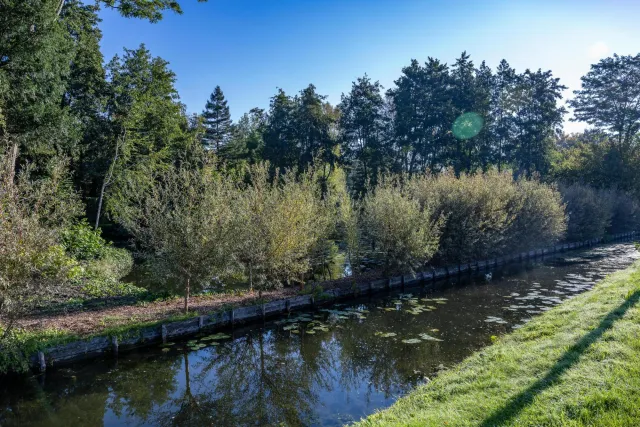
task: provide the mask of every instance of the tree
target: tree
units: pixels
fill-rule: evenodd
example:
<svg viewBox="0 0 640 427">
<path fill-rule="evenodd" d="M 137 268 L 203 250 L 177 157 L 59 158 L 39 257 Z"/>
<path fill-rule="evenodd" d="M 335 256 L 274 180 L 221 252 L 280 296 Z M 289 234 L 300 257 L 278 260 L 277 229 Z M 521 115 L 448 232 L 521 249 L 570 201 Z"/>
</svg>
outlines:
<svg viewBox="0 0 640 427">
<path fill-rule="evenodd" d="M 31 176 L 29 167 L 23 168 L 21 172 L 17 172 L 18 146 L 14 144 L 9 148 L 0 153 L 0 237 L 0 317 L 2 324 L 0 331 L 0 346 L 3 351 L 11 352 L 10 344 L 5 340 L 11 336 L 14 321 L 28 312 L 68 284 L 69 279 L 78 273 L 76 261 L 67 256 L 60 242 L 60 232 L 74 219 L 82 213 L 79 201 L 70 188 L 66 165 L 63 161 L 50 162 L 47 178 L 35 178 Z"/>
<path fill-rule="evenodd" d="M 576 97 L 568 103 L 574 110 L 574 121 L 584 121 L 600 130 L 608 132 L 614 136 L 616 144 L 621 152 L 629 152 L 640 130 L 640 54 L 633 56 L 619 56 L 614 53 L 613 57 L 606 58 L 597 63 L 592 65 L 590 71 L 582 79 L 582 88 L 574 92 Z"/>
<path fill-rule="evenodd" d="M 128 18 L 131 17 L 145 19 L 153 23 L 160 21 L 163 17 L 163 13 L 169 10 L 182 15 L 182 10 L 177 0 L 155 0 L 151 1 L 147 0 L 99 0 L 95 3 L 102 2 L 107 8 L 115 9 L 123 16 Z M 59 15 L 68 0 L 55 0 L 57 5 L 56 12 Z M 198 0 L 198 2 L 205 2 L 208 0 Z"/>
<path fill-rule="evenodd" d="M 514 159 L 515 142 L 514 133 L 516 104 L 514 98 L 514 88 L 516 83 L 517 77 L 515 70 L 511 68 L 507 61 L 503 59 L 498 66 L 493 81 L 491 96 L 491 110 L 490 114 L 492 119 L 488 125 L 488 128 L 491 135 L 493 152 L 492 163 L 496 165 L 500 172 L 505 165 L 510 164 Z"/>
<path fill-rule="evenodd" d="M 190 129 L 184 106 L 180 103 L 175 84 L 175 75 L 168 67 L 168 63 L 159 57 L 152 57 L 149 51 L 143 45 L 134 51 L 126 49 L 123 57 L 116 56 L 107 66 L 109 79 L 107 109 L 109 135 L 104 172 L 104 182 L 109 181 L 111 185 L 105 195 L 107 208 L 116 220 L 130 208 L 127 204 L 131 197 L 125 193 L 133 180 L 140 188 L 153 186 L 153 177 L 158 171 L 185 161 L 189 163 L 197 163 L 198 149 L 193 129 Z"/>
<path fill-rule="evenodd" d="M 303 171 L 312 164 L 314 160 L 320 158 L 324 161 L 333 164 L 335 160 L 333 156 L 337 136 L 334 131 L 337 117 L 333 109 L 326 101 L 326 97 L 317 93 L 314 85 L 310 84 L 307 88 L 303 89 L 297 99 L 297 107 L 294 114 L 294 124 L 293 129 L 300 148 L 300 155 L 297 166 Z"/>
<path fill-rule="evenodd" d="M 217 277 L 223 277 L 234 268 L 229 246 L 237 234 L 237 216 L 233 210 L 234 198 L 233 183 L 214 173 L 212 167 L 196 168 L 184 166 L 175 169 L 171 168 L 157 172 L 151 177 L 154 183 L 151 187 L 146 186 L 141 188 L 132 181 L 128 182 L 129 191 L 124 191 L 130 198 L 127 204 L 130 208 L 118 218 L 133 235 L 141 246 L 143 256 L 156 279 L 166 286 L 180 291 L 184 298 L 184 312 L 188 312 L 191 293 L 206 287 Z"/>
<path fill-rule="evenodd" d="M 263 159 L 264 143 L 264 134 L 267 118 L 265 111 L 259 108 L 252 108 L 250 112 L 243 115 L 233 127 L 231 139 L 228 144 L 221 148 L 219 156 L 236 168 L 241 164 L 247 164 L 251 165 L 257 163 Z"/>
<path fill-rule="evenodd" d="M 419 200 L 401 187 L 398 179 L 386 178 L 376 187 L 368 192 L 363 201 L 362 213 L 362 222 L 363 232 L 374 248 L 374 258 L 378 259 L 384 263 L 385 273 L 412 271 L 425 265 L 437 251 L 440 234 L 441 223 L 440 219 L 432 220 L 429 205 L 421 206 Z"/>
<path fill-rule="evenodd" d="M 249 279 L 250 289 L 257 288 L 260 292 L 265 289 L 279 287 L 285 284 L 302 283 L 305 275 L 310 271 L 312 254 L 318 242 L 327 237 L 326 233 L 331 219 L 327 207 L 321 197 L 320 190 L 313 174 L 309 172 L 298 174 L 290 171 L 269 179 L 269 164 L 260 164 L 250 168 L 250 184 L 243 189 L 237 214 L 237 219 L 242 225 L 238 232 L 235 253 Z"/>
<path fill-rule="evenodd" d="M 515 152 L 515 166 L 519 173 L 530 175 L 534 172 L 547 174 L 551 161 L 551 155 L 554 140 L 561 132 L 563 117 L 566 112 L 565 107 L 559 107 L 558 103 L 562 96 L 562 91 L 567 88 L 560 84 L 558 78 L 554 78 L 551 71 L 534 71 L 526 70 L 518 79 L 514 95 L 517 108 L 514 119 L 516 143 Z"/>
<path fill-rule="evenodd" d="M 377 81 L 373 83 L 365 73 L 365 76 L 357 79 L 352 85 L 351 91 L 347 95 L 342 94 L 341 103 L 338 107 L 340 111 L 341 144 L 343 153 L 343 159 L 362 172 L 356 176 L 351 177 L 354 181 L 354 190 L 359 193 L 363 192 L 368 182 L 375 185 L 378 175 L 389 168 L 390 158 L 392 154 L 390 148 L 385 144 L 383 119 L 385 104 L 382 94 L 383 87 Z"/>
<path fill-rule="evenodd" d="M 219 85 L 217 86 L 207 102 L 202 115 L 204 119 L 205 132 L 203 142 L 208 149 L 214 149 L 219 153 L 221 148 L 228 143 L 232 132 L 232 126 L 229 109 L 223 93 Z"/>
<path fill-rule="evenodd" d="M 271 98 L 264 134 L 264 159 L 268 161 L 272 166 L 282 170 L 295 167 L 300 156 L 300 148 L 297 143 L 294 131 L 294 117 L 296 106 L 296 100 L 291 98 L 280 88 L 277 94 Z"/>
</svg>

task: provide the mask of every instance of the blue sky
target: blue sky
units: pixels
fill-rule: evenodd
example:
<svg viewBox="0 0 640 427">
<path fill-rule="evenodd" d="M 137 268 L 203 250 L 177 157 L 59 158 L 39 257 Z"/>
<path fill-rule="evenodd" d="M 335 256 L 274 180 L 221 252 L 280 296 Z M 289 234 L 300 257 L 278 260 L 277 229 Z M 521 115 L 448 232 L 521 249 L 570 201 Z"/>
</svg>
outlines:
<svg viewBox="0 0 640 427">
<path fill-rule="evenodd" d="M 393 0 L 211 0 L 207 3 L 199 3 L 195 0 L 182 0 L 184 15 L 167 14 L 164 20 L 156 24 L 121 17 L 112 11 L 102 11 L 103 52 L 107 61 L 125 47 L 135 48 L 144 42 L 152 53 L 167 60 L 178 77 L 177 88 L 189 112 L 200 112 L 214 87 L 220 84 L 228 101 L 234 120 L 253 107 L 268 107 L 269 99 L 279 87 L 292 94 L 312 83 L 335 104 L 339 103 L 341 93 L 349 91 L 352 81 L 366 73 L 389 89 L 411 57 L 423 61 L 432 56 L 450 63 L 465 49 L 478 64 L 483 59 L 493 68 L 503 57 L 520 72 L 528 68 L 551 69 L 569 89 L 564 95 L 570 96 L 572 90 L 579 88 L 580 76 L 587 72 L 590 64 L 613 53 L 634 55 L 640 52 L 640 26 L 636 23 L 640 12 L 640 0 L 469 0 L 465 1 Z M 565 131 L 582 130 L 583 124 L 566 123 Z"/>
</svg>

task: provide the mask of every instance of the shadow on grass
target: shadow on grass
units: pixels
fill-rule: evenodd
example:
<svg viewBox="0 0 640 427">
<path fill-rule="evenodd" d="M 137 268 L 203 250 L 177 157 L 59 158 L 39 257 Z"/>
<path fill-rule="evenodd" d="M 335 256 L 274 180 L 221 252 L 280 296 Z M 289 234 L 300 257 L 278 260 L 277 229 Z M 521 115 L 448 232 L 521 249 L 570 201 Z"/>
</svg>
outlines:
<svg viewBox="0 0 640 427">
<path fill-rule="evenodd" d="M 543 378 L 537 381 L 528 388 L 513 398 L 501 408 L 497 410 L 488 418 L 483 421 L 479 426 L 486 427 L 492 427 L 508 423 L 524 409 L 532 403 L 535 397 L 546 389 L 554 385 L 566 371 L 576 364 L 584 352 L 608 330 L 613 326 L 614 322 L 624 316 L 626 312 L 640 300 L 640 289 L 633 293 L 619 306 L 610 312 L 603 318 L 598 327 L 581 338 L 578 342 L 568 349 Z"/>
</svg>

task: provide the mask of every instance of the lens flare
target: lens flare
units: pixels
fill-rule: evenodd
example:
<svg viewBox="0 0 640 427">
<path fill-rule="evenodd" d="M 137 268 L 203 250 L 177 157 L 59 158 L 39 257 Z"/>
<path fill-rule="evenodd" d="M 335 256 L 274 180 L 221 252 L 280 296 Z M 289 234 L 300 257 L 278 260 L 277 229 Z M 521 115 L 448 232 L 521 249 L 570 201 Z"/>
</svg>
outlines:
<svg viewBox="0 0 640 427">
<path fill-rule="evenodd" d="M 460 115 L 453 124 L 452 132 L 457 139 L 470 139 L 477 135 L 482 129 L 484 122 L 481 116 L 474 112 L 470 112 Z"/>
</svg>

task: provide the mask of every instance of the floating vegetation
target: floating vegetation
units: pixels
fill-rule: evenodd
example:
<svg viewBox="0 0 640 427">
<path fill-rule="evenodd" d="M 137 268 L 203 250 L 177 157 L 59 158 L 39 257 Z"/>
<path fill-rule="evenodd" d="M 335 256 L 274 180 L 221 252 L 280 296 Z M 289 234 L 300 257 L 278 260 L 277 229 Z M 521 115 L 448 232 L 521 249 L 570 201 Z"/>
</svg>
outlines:
<svg viewBox="0 0 640 427">
<path fill-rule="evenodd" d="M 389 312 L 393 311 L 397 311 L 397 309 L 396 308 L 392 308 L 388 307 L 383 309 L 385 310 L 383 311 Z"/>
<path fill-rule="evenodd" d="M 443 341 L 443 340 L 436 338 L 425 333 L 421 333 L 423 334 L 419 334 L 420 339 L 421 339 L 424 341 L 435 341 L 439 342 Z"/>
<path fill-rule="evenodd" d="M 297 323 L 293 323 L 295 324 L 288 325 L 284 327 L 283 326 L 283 330 L 288 331 L 296 329 L 300 328 L 299 327 Z"/>
<path fill-rule="evenodd" d="M 503 319 L 499 317 L 491 316 L 490 316 L 485 319 L 484 322 L 491 323 L 503 324 L 507 324 L 508 322 Z"/>
<path fill-rule="evenodd" d="M 163 344 L 159 347 L 170 347 L 175 345 L 175 343 L 173 342 L 169 342 L 164 344 Z"/>
<path fill-rule="evenodd" d="M 403 343 L 408 344 L 417 344 L 423 342 L 419 339 L 414 338 L 412 339 L 406 339 L 402 340 Z"/>
<path fill-rule="evenodd" d="M 307 334 L 315 334 L 315 330 L 311 329 L 313 330 L 308 330 L 304 332 Z"/>
<path fill-rule="evenodd" d="M 382 338 L 388 338 L 397 336 L 397 334 L 392 332 L 375 332 L 374 336 L 378 336 Z"/>
<path fill-rule="evenodd" d="M 431 332 L 439 332 L 439 329 L 435 328 L 430 329 Z"/>
<path fill-rule="evenodd" d="M 225 339 L 231 338 L 231 336 L 223 333 L 215 333 L 217 334 L 210 335 L 202 338 L 201 341 L 209 341 Z"/>
<path fill-rule="evenodd" d="M 163 350 L 160 351 L 165 352 L 169 352 L 170 350 L 170 348 L 165 348 L 167 347 L 161 349 Z"/>
</svg>

